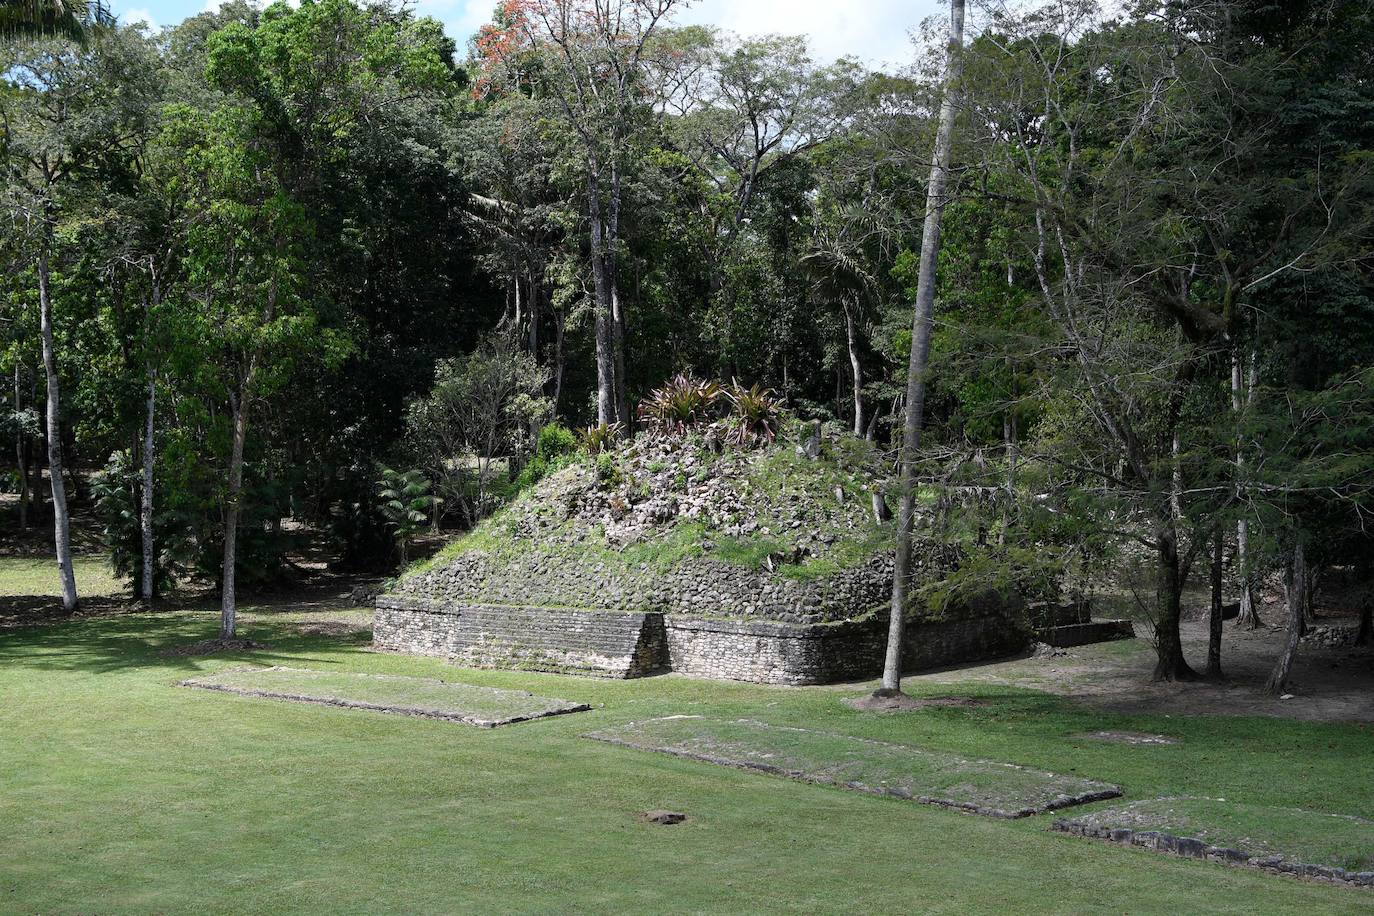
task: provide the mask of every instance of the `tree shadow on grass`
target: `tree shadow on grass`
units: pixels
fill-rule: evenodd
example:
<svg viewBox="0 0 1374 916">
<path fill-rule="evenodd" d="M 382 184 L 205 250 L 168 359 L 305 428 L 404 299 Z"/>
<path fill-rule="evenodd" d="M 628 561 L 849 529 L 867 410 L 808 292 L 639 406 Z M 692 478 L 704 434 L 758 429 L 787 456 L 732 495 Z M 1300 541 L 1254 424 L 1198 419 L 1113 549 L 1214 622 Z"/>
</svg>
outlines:
<svg viewBox="0 0 1374 916">
<path fill-rule="evenodd" d="M 63 623 L 4 630 L 0 640 L 0 665 L 11 670 L 18 668 L 95 673 L 107 673 L 140 668 L 157 668 L 192 674 L 228 663 L 264 665 L 300 663 L 300 655 L 324 651 L 331 654 L 365 652 L 367 644 L 362 637 L 312 636 L 286 629 L 284 625 L 256 625 L 240 628 L 240 635 L 270 646 L 264 649 L 196 656 L 174 655 L 168 650 L 217 636 L 219 622 L 208 614 L 179 611 L 163 611 L 94 618 L 74 617 Z M 316 658 L 309 663 L 316 667 L 337 665 L 337 660 Z"/>
</svg>

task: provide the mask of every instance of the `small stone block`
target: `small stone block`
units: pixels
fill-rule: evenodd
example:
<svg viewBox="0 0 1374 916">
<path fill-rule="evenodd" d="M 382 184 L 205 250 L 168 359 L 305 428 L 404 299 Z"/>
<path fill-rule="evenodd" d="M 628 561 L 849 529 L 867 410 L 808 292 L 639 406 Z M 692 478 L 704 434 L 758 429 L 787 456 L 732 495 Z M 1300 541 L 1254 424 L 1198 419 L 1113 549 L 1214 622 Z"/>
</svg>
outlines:
<svg viewBox="0 0 1374 916">
<path fill-rule="evenodd" d="M 1175 852 L 1181 856 L 1197 858 L 1203 858 L 1205 853 L 1205 844 L 1196 839 L 1190 838 L 1177 838 Z"/>
<path fill-rule="evenodd" d="M 664 810 L 651 810 L 639 814 L 640 819 L 648 823 L 660 825 L 676 825 L 686 821 L 687 817 L 684 813 Z"/>
</svg>

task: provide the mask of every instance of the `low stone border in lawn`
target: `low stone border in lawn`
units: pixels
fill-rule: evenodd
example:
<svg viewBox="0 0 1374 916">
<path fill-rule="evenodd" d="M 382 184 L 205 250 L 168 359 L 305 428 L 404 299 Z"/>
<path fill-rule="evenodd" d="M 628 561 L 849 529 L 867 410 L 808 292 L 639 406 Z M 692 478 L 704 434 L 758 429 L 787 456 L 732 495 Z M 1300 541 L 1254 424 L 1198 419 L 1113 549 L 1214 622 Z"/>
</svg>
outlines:
<svg viewBox="0 0 1374 916">
<path fill-rule="evenodd" d="M 1181 857 L 1217 862 L 1232 866 L 1245 866 L 1292 877 L 1305 878 L 1364 888 L 1374 888 L 1374 871 L 1357 871 L 1336 866 L 1301 861 L 1311 855 L 1298 856 L 1273 852 L 1271 842 L 1251 841 L 1267 848 L 1261 850 L 1242 848 L 1244 844 L 1224 845 L 1219 837 L 1194 836 L 1183 835 L 1189 832 L 1208 834 L 1208 829 L 1194 830 L 1170 826 L 1169 830 L 1140 828 L 1149 824 L 1150 818 L 1133 814 L 1133 809 L 1153 804 L 1191 800 L 1167 798 L 1148 800 L 1119 808 L 1107 808 L 1075 818 L 1057 818 L 1049 829 L 1069 834 L 1152 850 Z M 1368 825 L 1368 821 L 1358 818 L 1292 809 L 1262 809 L 1278 817 L 1288 814 L 1299 815 L 1306 819 L 1323 818 Z M 1211 803 L 1225 800 L 1205 799 Z M 1260 806 L 1242 806 L 1256 810 Z M 1213 835 L 1226 832 L 1212 830 Z M 1180 823 L 1188 824 L 1186 817 Z"/>
<path fill-rule="evenodd" d="M 279 666 L 264 668 L 233 668 L 210 675 L 181 680 L 178 686 L 223 692 L 243 696 L 301 702 L 443 720 L 487 728 L 587 710 L 589 705 L 535 695 L 524 691 L 452 683 L 434 679 L 360 673 L 323 672 Z"/>
<path fill-rule="evenodd" d="M 965 758 L 949 753 L 864 738 L 742 719 L 729 720 L 695 716 L 670 716 L 590 732 L 583 737 L 612 744 L 869 793 L 896 797 L 997 818 L 1018 818 L 1085 803 L 1120 797 L 1120 787 L 1088 779 L 1059 775 L 1009 763 Z"/>
<path fill-rule="evenodd" d="M 1165 735 L 1123 730 L 1100 730 L 1093 732 L 1082 733 L 1071 736 L 1075 739 L 1125 744 L 1135 746 L 1173 746 L 1181 743 L 1179 739 Z"/>
</svg>

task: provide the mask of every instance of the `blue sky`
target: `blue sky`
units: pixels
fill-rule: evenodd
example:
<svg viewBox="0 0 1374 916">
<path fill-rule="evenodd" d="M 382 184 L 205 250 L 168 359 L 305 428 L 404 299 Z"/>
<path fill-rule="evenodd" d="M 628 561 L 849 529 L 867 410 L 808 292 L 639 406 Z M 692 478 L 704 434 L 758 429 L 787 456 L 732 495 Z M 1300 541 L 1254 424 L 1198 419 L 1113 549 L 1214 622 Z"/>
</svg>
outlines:
<svg viewBox="0 0 1374 916">
<path fill-rule="evenodd" d="M 871 64 L 901 64 L 913 56 L 909 33 L 925 17 L 946 11 L 947 3 L 940 0 L 742 0 L 697 0 L 676 17 L 678 22 L 713 24 L 744 35 L 771 33 L 808 34 L 816 59 L 827 60 L 849 53 Z M 497 0 L 415 0 L 416 9 L 445 23 L 460 45 L 488 18 Z M 207 8 L 207 0 L 114 0 L 113 8 L 122 21 L 143 20 L 155 26 L 172 25 Z"/>
</svg>

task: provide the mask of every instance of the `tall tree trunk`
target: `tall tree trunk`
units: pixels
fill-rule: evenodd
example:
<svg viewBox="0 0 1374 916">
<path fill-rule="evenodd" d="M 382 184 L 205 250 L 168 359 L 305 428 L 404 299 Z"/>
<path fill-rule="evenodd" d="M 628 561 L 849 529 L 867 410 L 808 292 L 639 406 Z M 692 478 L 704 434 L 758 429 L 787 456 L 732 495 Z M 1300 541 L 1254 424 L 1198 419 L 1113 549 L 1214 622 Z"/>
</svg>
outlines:
<svg viewBox="0 0 1374 916">
<path fill-rule="evenodd" d="M 565 369 L 565 351 L 564 346 L 566 323 L 565 315 L 561 309 L 552 309 L 555 323 L 555 343 L 552 412 L 557 415 L 561 399 Z"/>
<path fill-rule="evenodd" d="M 1001 525 L 998 537 L 998 545 L 1004 545 L 1012 508 L 1015 502 L 1015 490 L 1019 459 L 1018 423 L 1014 405 L 1005 410 L 1003 426 L 1004 449 L 1006 465 Z M 1016 396 L 1015 385 L 1013 380 L 1013 402 Z"/>
<path fill-rule="evenodd" d="M 1223 528 L 1218 524 L 1214 537 L 1211 571 L 1211 597 L 1209 619 L 1209 640 L 1205 676 L 1218 680 L 1222 677 L 1221 658 L 1221 647 L 1223 623 L 1223 573 L 1224 541 Z"/>
<path fill-rule="evenodd" d="M 529 313 L 528 346 L 529 351 L 538 361 L 539 353 L 539 325 L 541 318 L 541 309 L 543 293 L 543 275 L 535 274 L 532 270 L 529 280 Z"/>
<path fill-rule="evenodd" d="M 621 175 L 618 165 L 612 163 L 611 174 L 611 185 L 607 224 L 606 269 L 611 300 L 612 342 L 614 361 L 616 408 L 617 418 L 625 427 L 628 432 L 632 427 L 632 418 L 629 411 L 629 401 L 625 359 L 626 322 L 622 300 L 619 294 L 618 271 L 618 256 L 621 201 Z"/>
<path fill-rule="evenodd" d="M 1257 629 L 1261 624 L 1255 599 L 1249 552 L 1249 525 L 1247 517 L 1237 519 L 1236 543 L 1236 565 L 1238 582 L 1240 590 L 1239 611 L 1236 624 L 1250 629 Z M 1232 345 L 1231 388 L 1232 409 L 1238 423 L 1245 403 L 1242 394 L 1244 388 L 1243 369 L 1239 349 Z M 1241 478 L 1244 468 L 1244 456 L 1243 445 L 1238 432 L 1236 442 L 1236 455 L 1235 459 L 1237 500 L 1240 503 Z"/>
<path fill-rule="evenodd" d="M 236 629 L 236 568 L 237 532 L 241 506 L 244 452 L 248 420 L 248 383 L 245 379 L 230 395 L 233 429 L 228 475 L 228 487 L 224 519 L 225 526 L 222 573 L 221 616 L 221 639 L 233 639 Z"/>
<path fill-rule="evenodd" d="M 1182 502 L 1182 491 L 1183 485 L 1181 461 L 1181 445 L 1179 431 L 1176 424 L 1171 439 L 1171 477 L 1170 506 L 1175 522 L 1181 520 L 1183 515 Z"/>
<path fill-rule="evenodd" d="M 141 586 L 143 603 L 150 606 L 154 598 L 155 568 L 155 549 L 153 523 L 154 499 L 154 466 L 155 458 L 154 447 L 156 373 L 150 362 L 147 369 L 145 421 L 142 448 L 142 486 L 140 512 L 140 523 L 142 547 L 142 577 Z"/>
<path fill-rule="evenodd" d="M 22 426 L 16 425 L 16 463 L 19 479 L 19 522 L 21 530 L 28 530 L 29 486 L 27 459 L 28 451 L 26 434 Z M 21 371 L 21 361 L 16 357 L 14 368 L 14 408 L 16 420 L 23 409 Z"/>
<path fill-rule="evenodd" d="M 45 228 L 37 263 L 40 298 L 40 318 L 43 358 L 47 385 L 46 420 L 49 473 L 52 496 L 56 554 L 61 582 L 63 608 L 70 613 L 76 609 L 78 599 L 73 569 L 70 533 L 70 520 L 63 471 L 62 434 L 60 420 L 60 394 L 55 352 L 49 266 L 50 229 Z"/>
<path fill-rule="evenodd" d="M 1177 535 L 1169 506 L 1162 510 L 1170 517 L 1158 520 L 1156 535 L 1157 565 L 1157 601 L 1156 640 L 1157 662 L 1152 679 L 1159 681 L 1191 680 L 1196 678 L 1196 674 L 1186 662 L 1182 649 L 1179 624 L 1181 616 L 1182 584 L 1181 564 L 1177 548 Z"/>
<path fill-rule="evenodd" d="M 29 436 L 25 443 L 25 457 L 31 476 L 29 487 L 30 505 L 30 514 L 35 524 L 39 523 L 44 510 L 43 483 L 43 456 L 46 452 L 46 437 L 40 434 L 40 437 Z M 38 378 L 39 374 L 36 370 L 28 373 L 30 381 L 28 403 L 36 404 L 38 400 Z"/>
<path fill-rule="evenodd" d="M 1307 573 L 1305 550 L 1300 538 L 1293 547 L 1287 585 L 1288 631 L 1284 646 L 1266 685 L 1266 689 L 1272 694 L 1281 694 L 1286 690 L 1299 643 L 1302 636 Z"/>
<path fill-rule="evenodd" d="M 843 306 L 846 325 L 847 345 L 851 371 L 852 398 L 854 415 L 853 426 L 853 434 L 857 437 L 865 435 L 864 403 L 862 389 L 863 381 L 856 323 L 854 311 L 849 302 L 845 302 Z"/>
<path fill-rule="evenodd" d="M 601 212 L 600 185 L 595 172 L 595 165 L 590 163 L 587 190 L 590 231 L 590 258 L 593 275 L 595 303 L 595 346 L 597 369 L 597 419 L 599 424 L 611 425 L 616 421 L 616 389 L 614 363 L 613 322 L 611 296 L 606 269 L 604 234 L 605 229 Z"/>
<path fill-rule="evenodd" d="M 898 520 L 889 629 L 880 696 L 900 695 L 906 599 L 910 573 L 912 529 L 915 507 L 915 464 L 919 451 L 935 287 L 935 273 L 948 172 L 951 164 L 957 86 L 961 72 L 965 1 L 951 0 L 951 27 L 942 100 L 928 189 L 913 322 L 913 337 L 908 369 L 906 406 L 900 460 L 901 505 Z"/>
</svg>

